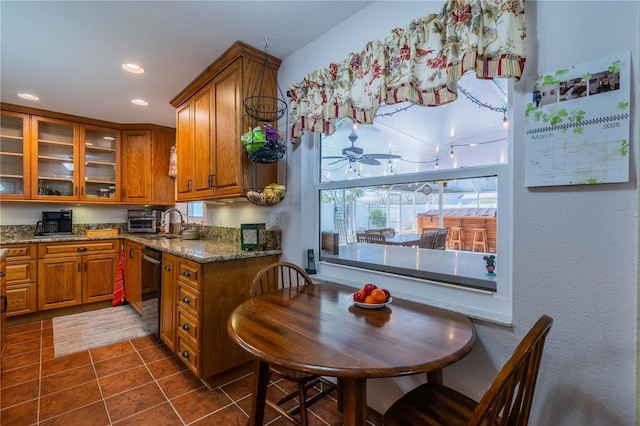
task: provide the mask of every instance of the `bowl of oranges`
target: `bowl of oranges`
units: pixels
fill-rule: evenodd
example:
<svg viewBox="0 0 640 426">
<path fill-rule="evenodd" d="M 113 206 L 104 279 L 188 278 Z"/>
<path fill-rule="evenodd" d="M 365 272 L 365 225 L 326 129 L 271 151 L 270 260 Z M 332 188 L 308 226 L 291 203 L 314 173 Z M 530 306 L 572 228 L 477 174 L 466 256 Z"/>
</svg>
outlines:
<svg viewBox="0 0 640 426">
<path fill-rule="evenodd" d="M 356 306 L 367 309 L 374 309 L 381 308 L 390 304 L 393 300 L 388 290 L 379 287 L 371 283 L 367 283 L 362 288 L 350 295 L 350 298 Z"/>
</svg>

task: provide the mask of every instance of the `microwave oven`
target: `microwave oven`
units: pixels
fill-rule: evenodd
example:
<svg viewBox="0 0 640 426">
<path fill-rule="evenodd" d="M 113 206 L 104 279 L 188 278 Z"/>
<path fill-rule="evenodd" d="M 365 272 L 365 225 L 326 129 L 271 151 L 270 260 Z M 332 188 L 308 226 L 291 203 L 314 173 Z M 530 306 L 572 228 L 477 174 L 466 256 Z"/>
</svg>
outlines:
<svg viewBox="0 0 640 426">
<path fill-rule="evenodd" d="M 127 219 L 127 231 L 130 233 L 158 233 L 161 223 L 161 218 L 162 212 L 158 210 L 128 210 Z"/>
</svg>

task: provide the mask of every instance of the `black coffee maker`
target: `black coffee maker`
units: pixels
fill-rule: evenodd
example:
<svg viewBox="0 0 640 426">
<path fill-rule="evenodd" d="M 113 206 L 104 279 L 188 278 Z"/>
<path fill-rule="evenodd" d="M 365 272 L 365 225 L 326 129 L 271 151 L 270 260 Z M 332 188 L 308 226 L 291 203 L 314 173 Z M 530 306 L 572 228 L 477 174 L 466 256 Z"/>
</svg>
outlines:
<svg viewBox="0 0 640 426">
<path fill-rule="evenodd" d="M 60 211 L 48 212 L 46 211 L 42 212 L 42 220 L 37 222 L 35 236 L 64 236 L 73 235 L 72 230 L 72 210 L 61 209 Z"/>
</svg>

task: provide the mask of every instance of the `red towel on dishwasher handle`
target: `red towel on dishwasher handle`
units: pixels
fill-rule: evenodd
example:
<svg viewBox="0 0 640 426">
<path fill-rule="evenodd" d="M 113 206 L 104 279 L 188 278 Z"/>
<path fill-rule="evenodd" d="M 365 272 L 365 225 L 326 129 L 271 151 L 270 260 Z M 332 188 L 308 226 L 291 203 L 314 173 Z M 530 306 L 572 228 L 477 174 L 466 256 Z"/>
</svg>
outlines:
<svg viewBox="0 0 640 426">
<path fill-rule="evenodd" d="M 123 304 L 125 299 L 124 284 L 124 269 L 125 257 L 124 250 L 120 250 L 120 256 L 114 289 L 114 292 L 112 302 L 112 306 L 118 306 Z"/>
</svg>

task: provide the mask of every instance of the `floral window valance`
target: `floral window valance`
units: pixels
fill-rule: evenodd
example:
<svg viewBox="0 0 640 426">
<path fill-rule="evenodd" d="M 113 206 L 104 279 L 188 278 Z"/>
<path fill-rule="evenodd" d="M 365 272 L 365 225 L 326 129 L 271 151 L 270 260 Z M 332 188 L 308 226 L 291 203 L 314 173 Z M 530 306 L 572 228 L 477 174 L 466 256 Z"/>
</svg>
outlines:
<svg viewBox="0 0 640 426">
<path fill-rule="evenodd" d="M 371 40 L 360 53 L 352 53 L 344 60 L 307 75 L 302 82 L 290 86 L 290 100 L 291 137 L 300 137 L 305 130 L 330 134 L 335 131 L 334 119 L 349 117 L 360 123 L 371 123 L 378 108 L 382 105 L 406 101 L 425 106 L 443 105 L 458 98 L 456 82 L 466 71 L 475 70 L 478 78 L 487 79 L 507 77 L 519 80 L 524 68 L 526 52 L 526 26 L 522 0 L 449 0 L 439 14 L 431 14 L 410 22 L 405 29 L 395 28 L 383 42 Z"/>
</svg>

